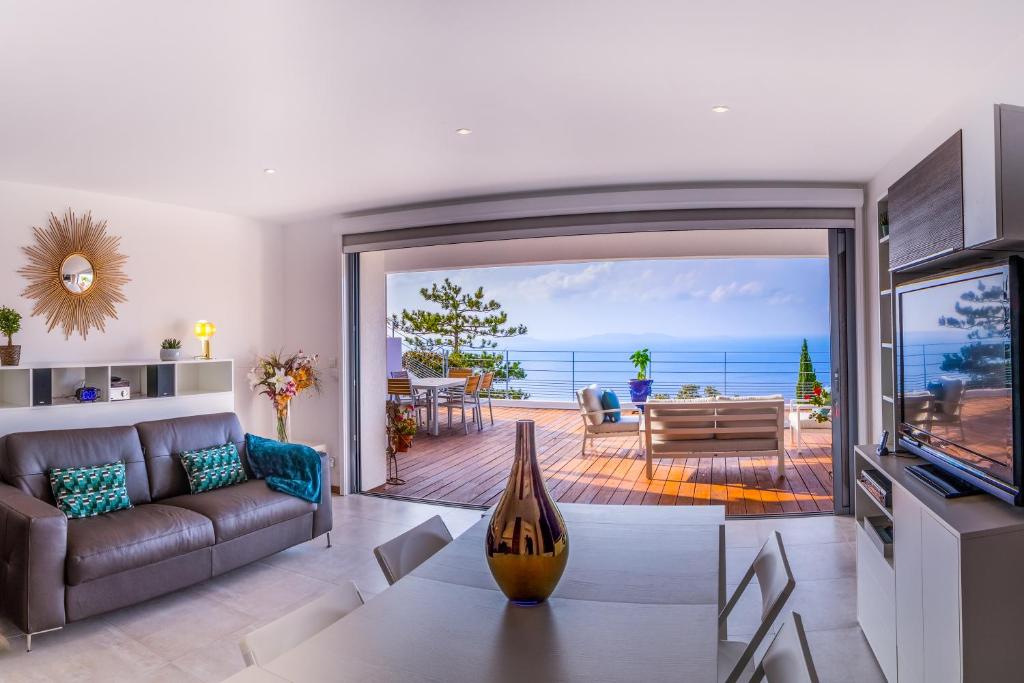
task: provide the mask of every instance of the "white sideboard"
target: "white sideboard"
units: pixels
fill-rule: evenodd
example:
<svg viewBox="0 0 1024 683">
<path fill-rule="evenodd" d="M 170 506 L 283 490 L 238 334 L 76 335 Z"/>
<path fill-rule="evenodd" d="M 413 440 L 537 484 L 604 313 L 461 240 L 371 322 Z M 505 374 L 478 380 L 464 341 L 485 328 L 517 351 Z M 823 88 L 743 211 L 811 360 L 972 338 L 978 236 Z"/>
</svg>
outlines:
<svg viewBox="0 0 1024 683">
<path fill-rule="evenodd" d="M 925 462 L 915 457 L 877 456 L 872 445 L 856 447 L 856 475 L 868 468 L 877 470 L 892 483 L 892 505 L 888 509 L 874 500 L 858 483 L 856 497 L 856 517 L 861 526 L 857 534 L 857 574 L 858 620 L 889 682 L 929 683 L 1024 680 L 1024 659 L 1020 655 L 1019 623 L 1024 615 L 1024 592 L 1020 588 L 1024 574 L 1024 510 L 985 495 L 947 500 L 905 471 L 906 466 Z M 872 540 L 867 524 L 887 518 L 892 522 L 894 534 L 890 556 Z"/>
<path fill-rule="evenodd" d="M 22 431 L 127 425 L 142 421 L 234 410 L 234 368 L 232 359 L 194 360 L 176 361 L 106 361 L 75 363 L 34 363 L 26 365 L 0 367 L 0 435 Z M 149 384 L 150 368 L 173 369 L 174 386 L 172 395 L 150 396 Z M 51 403 L 37 406 L 40 398 L 33 393 L 33 372 L 49 370 Z M 110 400 L 110 377 L 119 377 L 129 382 L 132 398 L 125 400 Z M 79 402 L 74 397 L 75 389 L 84 385 L 98 388 L 100 392 L 97 401 Z"/>
</svg>

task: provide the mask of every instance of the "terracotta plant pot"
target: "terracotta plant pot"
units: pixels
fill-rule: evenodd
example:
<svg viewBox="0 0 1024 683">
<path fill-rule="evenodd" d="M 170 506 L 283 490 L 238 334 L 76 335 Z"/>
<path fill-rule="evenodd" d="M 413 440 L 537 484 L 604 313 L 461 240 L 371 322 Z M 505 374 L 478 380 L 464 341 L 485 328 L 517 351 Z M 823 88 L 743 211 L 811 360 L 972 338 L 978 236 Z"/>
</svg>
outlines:
<svg viewBox="0 0 1024 683">
<path fill-rule="evenodd" d="M 5 366 L 15 366 L 19 365 L 20 361 L 21 345 L 2 345 L 0 348 L 0 365 Z"/>
<path fill-rule="evenodd" d="M 406 452 L 410 449 L 413 439 L 412 435 L 402 435 L 400 434 L 395 436 L 394 446 L 396 452 Z"/>
</svg>

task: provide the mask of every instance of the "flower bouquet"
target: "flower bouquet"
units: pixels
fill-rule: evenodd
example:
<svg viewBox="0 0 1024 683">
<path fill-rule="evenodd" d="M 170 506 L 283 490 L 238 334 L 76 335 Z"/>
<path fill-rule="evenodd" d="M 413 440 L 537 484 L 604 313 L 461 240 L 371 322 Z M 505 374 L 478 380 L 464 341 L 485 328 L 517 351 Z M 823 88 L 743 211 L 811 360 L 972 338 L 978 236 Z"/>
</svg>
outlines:
<svg viewBox="0 0 1024 683">
<path fill-rule="evenodd" d="M 257 359 L 256 366 L 251 369 L 248 375 L 250 389 L 258 394 L 267 396 L 273 403 L 276 415 L 277 437 L 280 442 L 288 442 L 289 408 L 291 399 L 310 388 L 318 392 L 321 388 L 320 374 L 316 366 L 318 359 L 316 354 L 305 354 L 300 350 L 291 356 L 284 356 L 280 353 L 272 353 Z"/>
</svg>

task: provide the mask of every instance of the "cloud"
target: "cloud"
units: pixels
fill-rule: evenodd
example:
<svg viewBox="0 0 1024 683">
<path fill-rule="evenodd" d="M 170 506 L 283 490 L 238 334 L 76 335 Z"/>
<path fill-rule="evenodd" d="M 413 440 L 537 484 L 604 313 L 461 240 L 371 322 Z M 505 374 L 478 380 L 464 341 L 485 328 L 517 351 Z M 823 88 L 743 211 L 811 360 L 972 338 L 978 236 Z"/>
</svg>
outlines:
<svg viewBox="0 0 1024 683">
<path fill-rule="evenodd" d="M 719 303 L 727 299 L 739 297 L 754 297 L 758 296 L 763 292 L 764 288 L 763 284 L 758 281 L 750 281 L 743 283 L 732 281 L 730 283 L 716 286 L 708 295 L 708 299 L 713 303 Z"/>
<path fill-rule="evenodd" d="M 608 286 L 604 277 L 611 271 L 613 263 L 603 262 L 588 265 L 581 270 L 556 269 L 519 281 L 515 288 L 521 293 L 532 298 L 549 299 L 583 295 L 596 295 Z"/>
</svg>

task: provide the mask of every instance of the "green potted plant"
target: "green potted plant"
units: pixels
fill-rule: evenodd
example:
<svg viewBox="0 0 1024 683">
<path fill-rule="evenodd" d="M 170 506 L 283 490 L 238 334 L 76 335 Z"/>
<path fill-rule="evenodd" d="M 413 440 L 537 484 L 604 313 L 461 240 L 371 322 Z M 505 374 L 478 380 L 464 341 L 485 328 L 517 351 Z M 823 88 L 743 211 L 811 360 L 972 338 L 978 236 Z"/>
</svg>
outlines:
<svg viewBox="0 0 1024 683">
<path fill-rule="evenodd" d="M 161 343 L 160 356 L 160 361 L 176 361 L 180 359 L 182 344 L 180 340 L 173 338 L 167 338 Z"/>
<path fill-rule="evenodd" d="M 643 410 L 643 404 L 647 401 L 651 394 L 653 380 L 647 377 L 648 370 L 651 364 L 651 355 L 649 349 L 643 348 L 631 354 L 630 359 L 637 371 L 637 377 L 629 380 L 629 387 L 631 400 L 638 405 L 641 411 Z"/>
<path fill-rule="evenodd" d="M 0 346 L 0 365 L 7 366 L 18 366 L 20 362 L 21 345 L 14 345 L 12 339 L 13 335 L 20 331 L 22 316 L 12 308 L 4 306 L 0 308 L 0 332 L 7 337 L 7 344 L 4 346 Z"/>
<path fill-rule="evenodd" d="M 413 408 L 409 406 L 404 406 L 394 401 L 387 401 L 387 422 L 386 427 L 389 439 L 395 452 L 408 452 L 418 428 L 416 419 L 412 413 Z"/>
</svg>

